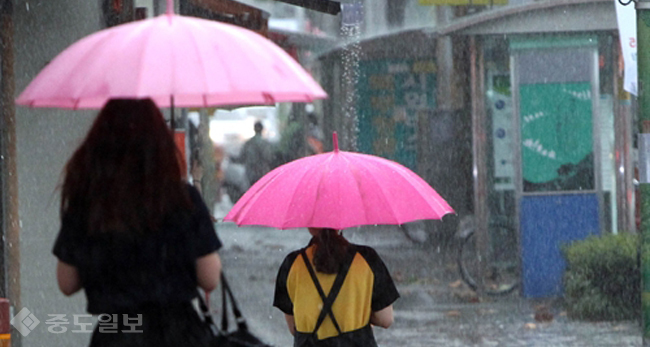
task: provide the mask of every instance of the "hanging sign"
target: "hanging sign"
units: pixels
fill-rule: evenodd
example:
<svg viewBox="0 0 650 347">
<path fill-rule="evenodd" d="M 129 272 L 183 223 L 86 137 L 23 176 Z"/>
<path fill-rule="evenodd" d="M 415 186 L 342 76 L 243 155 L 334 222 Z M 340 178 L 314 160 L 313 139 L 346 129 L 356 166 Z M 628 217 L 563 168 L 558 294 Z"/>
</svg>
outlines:
<svg viewBox="0 0 650 347">
<path fill-rule="evenodd" d="M 454 5 L 458 6 L 471 5 L 504 5 L 508 4 L 508 0 L 418 0 L 419 5 L 427 6 L 434 5 Z"/>
<path fill-rule="evenodd" d="M 623 5 L 617 0 L 615 2 L 620 41 L 624 63 L 624 89 L 628 92 L 634 95 L 637 95 L 637 59 L 636 20 L 636 11 L 633 5 Z"/>
</svg>

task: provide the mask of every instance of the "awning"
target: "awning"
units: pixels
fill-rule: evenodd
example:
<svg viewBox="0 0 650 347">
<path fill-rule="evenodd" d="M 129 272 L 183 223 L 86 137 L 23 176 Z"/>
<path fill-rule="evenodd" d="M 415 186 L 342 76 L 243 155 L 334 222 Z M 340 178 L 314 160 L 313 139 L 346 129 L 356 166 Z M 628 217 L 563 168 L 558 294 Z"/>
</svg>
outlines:
<svg viewBox="0 0 650 347">
<path fill-rule="evenodd" d="M 180 2 L 180 14 L 193 16 L 206 19 L 215 20 L 240 26 L 257 32 L 267 37 L 269 13 L 258 8 L 231 0 L 190 0 Z"/>
<path fill-rule="evenodd" d="M 336 1 L 326 0 L 274 0 L 281 2 L 290 4 L 309 9 L 334 15 L 336 15 L 341 12 L 341 7 L 340 2 Z"/>
</svg>

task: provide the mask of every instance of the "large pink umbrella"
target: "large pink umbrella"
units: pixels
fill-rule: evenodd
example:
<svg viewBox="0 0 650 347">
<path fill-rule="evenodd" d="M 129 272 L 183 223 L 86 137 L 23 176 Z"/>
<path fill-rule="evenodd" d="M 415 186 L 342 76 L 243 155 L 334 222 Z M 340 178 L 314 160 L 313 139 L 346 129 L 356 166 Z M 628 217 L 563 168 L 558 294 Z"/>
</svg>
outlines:
<svg viewBox="0 0 650 347">
<path fill-rule="evenodd" d="M 363 225 L 387 224 L 398 225 L 417 220 L 430 219 L 441 219 L 446 213 L 453 213 L 453 209 L 447 203 L 431 186 L 409 169 L 393 161 L 375 156 L 338 150 L 337 134 L 334 134 L 334 152 L 310 156 L 290 162 L 271 171 L 251 187 L 238 201 L 224 219 L 240 225 L 260 225 L 283 229 L 306 227 L 331 228 L 338 230 Z"/>
<path fill-rule="evenodd" d="M 310 102 L 328 95 L 295 60 L 273 42 L 250 30 L 224 23 L 177 15 L 172 12 L 173 0 L 167 0 L 167 13 L 155 18 L 125 24 L 97 32 L 78 41 L 62 52 L 39 73 L 17 99 L 17 104 L 35 107 L 52 107 L 78 109 L 101 108 L 109 98 L 151 98 L 161 107 L 194 107 L 272 104 L 276 102 Z"/>
</svg>

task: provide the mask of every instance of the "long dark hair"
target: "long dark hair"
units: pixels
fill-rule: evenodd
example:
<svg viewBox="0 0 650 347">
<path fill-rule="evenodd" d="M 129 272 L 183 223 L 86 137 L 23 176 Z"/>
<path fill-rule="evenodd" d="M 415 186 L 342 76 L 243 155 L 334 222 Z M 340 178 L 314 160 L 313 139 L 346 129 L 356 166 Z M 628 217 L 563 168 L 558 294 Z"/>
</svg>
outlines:
<svg viewBox="0 0 650 347">
<path fill-rule="evenodd" d="M 322 273 L 331 274 L 337 273 L 341 265 L 344 260 L 350 243 L 336 230 L 327 228 L 321 230 L 313 237 L 315 246 L 314 258 L 313 259 L 314 265 L 317 271 Z"/>
<path fill-rule="evenodd" d="M 159 227 L 166 213 L 176 208 L 189 206 L 189 197 L 183 185 L 182 157 L 158 107 L 149 99 L 117 99 L 108 101 L 99 113 L 84 141 L 65 166 L 60 209 L 62 218 L 68 212 L 83 220 L 88 233 L 129 231 L 140 232 L 155 230 Z"/>
</svg>

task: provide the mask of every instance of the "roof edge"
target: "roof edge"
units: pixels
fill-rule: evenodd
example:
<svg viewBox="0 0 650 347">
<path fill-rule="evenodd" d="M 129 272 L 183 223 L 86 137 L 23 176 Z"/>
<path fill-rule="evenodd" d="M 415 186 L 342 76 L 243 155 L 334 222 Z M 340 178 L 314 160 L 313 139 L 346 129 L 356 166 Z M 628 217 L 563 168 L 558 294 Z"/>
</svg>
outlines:
<svg viewBox="0 0 650 347">
<path fill-rule="evenodd" d="M 549 0 L 523 4 L 522 5 L 508 6 L 498 9 L 484 12 L 474 15 L 460 18 L 455 20 L 451 23 L 440 27 L 434 27 L 429 29 L 425 29 L 425 33 L 438 36 L 446 36 L 467 28 L 495 20 L 523 13 L 560 7 L 567 6 L 573 6 L 600 3 L 611 3 L 616 0 Z"/>
<path fill-rule="evenodd" d="M 318 59 L 320 60 L 324 59 L 351 45 L 360 43 L 365 44 L 406 34 L 420 34 L 430 38 L 434 38 L 452 35 L 460 31 L 492 21 L 524 13 L 539 11 L 552 8 L 606 3 L 610 3 L 616 0 L 547 0 L 517 5 L 506 6 L 496 9 L 478 13 L 474 15 L 458 18 L 446 25 L 430 27 L 411 28 L 395 32 L 383 33 L 375 36 L 365 37 L 359 41 L 342 43 L 321 54 Z"/>
</svg>

